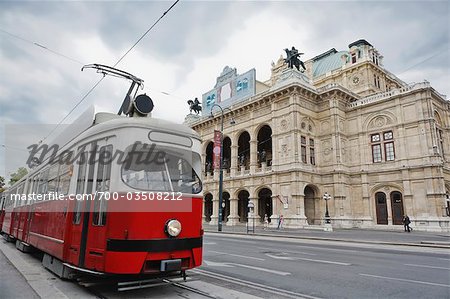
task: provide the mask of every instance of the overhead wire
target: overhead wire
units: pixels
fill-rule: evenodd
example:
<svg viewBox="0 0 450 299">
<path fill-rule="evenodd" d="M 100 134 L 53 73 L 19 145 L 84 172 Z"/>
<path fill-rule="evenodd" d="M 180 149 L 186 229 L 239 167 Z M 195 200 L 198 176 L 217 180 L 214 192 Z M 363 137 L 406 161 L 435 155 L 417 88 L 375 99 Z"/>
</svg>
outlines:
<svg viewBox="0 0 450 299">
<path fill-rule="evenodd" d="M 115 67 L 128 55 L 145 36 L 164 18 L 169 11 L 173 9 L 173 7 L 181 0 L 176 0 L 150 27 L 144 34 L 142 34 L 140 38 L 124 53 L 113 66 L 114 67 Z M 84 95 L 66 115 L 55 127 L 52 131 L 43 138 L 39 143 L 41 143 L 47 139 L 62 123 L 63 121 L 67 119 L 70 115 L 92 92 L 103 80 L 105 77 L 105 75 Z"/>
<path fill-rule="evenodd" d="M 76 63 L 81 65 L 85 64 L 78 60 L 61 53 L 57 51 L 53 50 L 46 46 L 41 44 L 42 43 L 35 42 L 25 38 L 18 35 L 5 30 L 1 28 L 0 27 L 0 31 L 8 35 L 17 39 L 35 46 L 59 56 Z"/>
</svg>

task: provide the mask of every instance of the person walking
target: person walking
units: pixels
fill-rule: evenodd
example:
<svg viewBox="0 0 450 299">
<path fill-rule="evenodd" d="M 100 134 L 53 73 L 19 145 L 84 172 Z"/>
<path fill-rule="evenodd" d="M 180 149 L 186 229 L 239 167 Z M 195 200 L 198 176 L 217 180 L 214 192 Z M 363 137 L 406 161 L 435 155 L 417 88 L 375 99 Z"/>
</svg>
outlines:
<svg viewBox="0 0 450 299">
<path fill-rule="evenodd" d="M 405 214 L 403 218 L 404 230 L 411 233 L 412 229 L 409 225 L 411 222 L 409 216 Z"/>
<path fill-rule="evenodd" d="M 277 229 L 282 229 L 283 222 L 284 218 L 283 220 L 283 215 L 280 215 L 279 219 L 278 220 L 278 225 Z"/>
</svg>

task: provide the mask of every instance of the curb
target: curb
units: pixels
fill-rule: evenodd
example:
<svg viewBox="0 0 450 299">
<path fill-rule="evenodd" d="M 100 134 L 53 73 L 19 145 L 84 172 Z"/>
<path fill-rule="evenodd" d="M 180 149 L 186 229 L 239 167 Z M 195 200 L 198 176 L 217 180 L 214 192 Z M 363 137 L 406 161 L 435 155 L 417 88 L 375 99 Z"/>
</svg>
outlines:
<svg viewBox="0 0 450 299">
<path fill-rule="evenodd" d="M 274 237 L 283 238 L 296 239 L 317 240 L 324 241 L 345 242 L 352 243 L 371 244 L 392 245 L 401 246 L 418 247 L 439 248 L 450 249 L 450 243 L 442 244 L 444 242 L 435 241 L 437 242 L 427 241 L 421 241 L 421 243 L 406 243 L 392 242 L 378 241 L 358 240 L 344 239 L 328 238 L 314 237 L 302 236 L 284 235 L 272 234 L 254 233 L 250 234 L 239 232 L 221 232 L 205 230 L 205 233 L 209 233 L 221 235 L 230 235 L 253 236 Z"/>
</svg>

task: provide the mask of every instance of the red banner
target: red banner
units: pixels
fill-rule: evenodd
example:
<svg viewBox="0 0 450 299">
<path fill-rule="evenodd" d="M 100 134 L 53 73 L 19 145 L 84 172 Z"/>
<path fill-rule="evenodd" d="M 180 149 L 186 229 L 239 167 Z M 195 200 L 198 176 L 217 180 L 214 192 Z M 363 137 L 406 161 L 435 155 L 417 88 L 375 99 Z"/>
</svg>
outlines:
<svg viewBox="0 0 450 299">
<path fill-rule="evenodd" d="M 220 169 L 220 158 L 222 135 L 220 131 L 216 130 L 214 132 L 214 139 L 213 158 L 213 168 L 216 169 Z"/>
</svg>

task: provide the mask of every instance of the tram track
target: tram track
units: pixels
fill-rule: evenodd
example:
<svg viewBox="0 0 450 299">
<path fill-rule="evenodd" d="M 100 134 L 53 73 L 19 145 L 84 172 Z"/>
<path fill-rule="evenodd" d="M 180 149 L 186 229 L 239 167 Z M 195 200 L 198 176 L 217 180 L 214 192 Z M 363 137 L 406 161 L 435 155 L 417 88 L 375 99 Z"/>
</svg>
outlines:
<svg viewBox="0 0 450 299">
<path fill-rule="evenodd" d="M 196 288 L 186 284 L 198 280 L 196 279 L 189 278 L 185 281 L 179 278 L 150 279 L 128 280 L 120 281 L 116 279 L 93 279 L 93 277 L 85 276 L 79 276 L 77 280 L 78 285 L 85 287 L 89 292 L 98 298 L 105 299 L 115 298 L 120 294 L 127 293 L 148 288 L 168 287 L 172 286 L 206 298 L 216 299 L 221 298 L 208 293 L 198 288 Z M 187 294 L 179 294 L 175 297 L 186 298 L 182 295 L 189 295 Z"/>
</svg>

